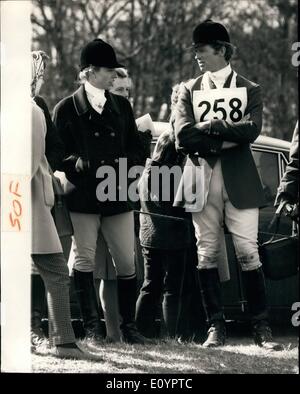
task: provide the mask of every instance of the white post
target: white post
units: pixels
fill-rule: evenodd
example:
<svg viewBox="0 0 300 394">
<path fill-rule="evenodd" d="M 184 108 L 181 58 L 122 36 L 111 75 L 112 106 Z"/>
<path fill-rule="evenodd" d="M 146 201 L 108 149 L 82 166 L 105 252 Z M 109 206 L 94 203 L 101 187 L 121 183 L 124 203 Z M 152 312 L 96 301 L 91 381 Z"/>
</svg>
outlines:
<svg viewBox="0 0 300 394">
<path fill-rule="evenodd" d="M 31 138 L 31 109 L 30 98 L 31 64 L 30 56 L 31 44 L 31 26 L 30 21 L 31 1 L 1 1 L 1 147 L 1 371 L 6 372 L 31 372 L 30 335 L 30 279 L 31 261 L 30 257 L 31 247 L 30 208 Z"/>
</svg>

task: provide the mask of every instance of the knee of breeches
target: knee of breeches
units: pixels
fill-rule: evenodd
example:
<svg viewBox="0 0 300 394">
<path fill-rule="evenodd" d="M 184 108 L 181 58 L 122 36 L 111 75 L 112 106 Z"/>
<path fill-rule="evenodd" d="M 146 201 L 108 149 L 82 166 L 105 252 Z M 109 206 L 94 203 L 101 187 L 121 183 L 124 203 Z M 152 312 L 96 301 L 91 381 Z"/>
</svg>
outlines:
<svg viewBox="0 0 300 394">
<path fill-rule="evenodd" d="M 262 265 L 260 261 L 259 255 L 258 252 L 253 252 L 251 253 L 241 255 L 243 254 L 241 254 L 237 256 L 237 259 L 241 267 L 242 271 L 249 271 L 257 269 L 261 267 Z"/>
<path fill-rule="evenodd" d="M 204 269 L 208 269 L 217 268 L 218 266 L 218 262 L 217 255 L 213 256 L 207 256 L 199 254 L 198 255 L 198 262 L 197 269 L 199 270 Z"/>
<path fill-rule="evenodd" d="M 127 258 L 129 259 L 125 259 L 118 261 L 119 260 L 115 260 L 115 264 L 117 276 L 120 277 L 128 277 L 133 276 L 136 274 L 136 270 L 134 258 Z"/>
<path fill-rule="evenodd" d="M 75 269 L 82 272 L 93 272 L 95 269 L 95 263 L 94 258 L 92 258 L 76 256 L 74 259 L 73 265 L 73 269 Z"/>
</svg>

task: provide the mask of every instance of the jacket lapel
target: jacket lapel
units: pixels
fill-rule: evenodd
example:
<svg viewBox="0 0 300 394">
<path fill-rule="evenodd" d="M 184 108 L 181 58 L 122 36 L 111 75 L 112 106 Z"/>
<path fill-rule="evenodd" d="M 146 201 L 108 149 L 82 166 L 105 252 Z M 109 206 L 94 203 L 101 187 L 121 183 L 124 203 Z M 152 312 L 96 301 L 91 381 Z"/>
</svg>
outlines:
<svg viewBox="0 0 300 394">
<path fill-rule="evenodd" d="M 121 114 L 119 107 L 116 100 L 115 95 L 114 95 L 108 92 L 110 91 L 105 91 L 105 96 L 107 99 L 107 107 L 117 114 Z"/>
<path fill-rule="evenodd" d="M 89 102 L 83 85 L 81 85 L 73 95 L 73 101 L 76 111 L 79 116 L 84 114 L 92 110 L 92 107 Z M 105 95 L 107 99 L 107 101 L 105 104 L 104 108 L 111 110 L 118 114 L 120 114 L 120 110 L 118 105 L 116 99 L 113 94 L 112 94 L 107 91 L 105 91 Z"/>
<path fill-rule="evenodd" d="M 223 88 L 230 88 L 231 86 L 232 79 L 233 79 L 234 72 L 233 69 L 227 78 L 223 86 Z"/>
<path fill-rule="evenodd" d="M 88 112 L 92 108 L 89 102 L 88 101 L 85 90 L 83 85 L 81 85 L 73 95 L 73 100 L 74 106 L 78 116 L 80 116 Z"/>
</svg>

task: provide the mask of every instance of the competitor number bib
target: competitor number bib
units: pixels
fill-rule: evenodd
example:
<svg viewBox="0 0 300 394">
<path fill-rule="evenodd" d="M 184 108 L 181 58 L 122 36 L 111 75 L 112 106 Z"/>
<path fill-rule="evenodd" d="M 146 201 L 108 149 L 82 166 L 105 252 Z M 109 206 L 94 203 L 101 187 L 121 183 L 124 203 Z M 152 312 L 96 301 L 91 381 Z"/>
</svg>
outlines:
<svg viewBox="0 0 300 394">
<path fill-rule="evenodd" d="M 193 92 L 193 108 L 196 122 L 202 122 L 214 119 L 226 120 L 229 123 L 233 123 L 241 121 L 244 117 L 244 113 L 247 105 L 247 92 L 246 87 L 241 87 L 239 88 L 227 88 L 204 90 L 198 90 Z"/>
</svg>

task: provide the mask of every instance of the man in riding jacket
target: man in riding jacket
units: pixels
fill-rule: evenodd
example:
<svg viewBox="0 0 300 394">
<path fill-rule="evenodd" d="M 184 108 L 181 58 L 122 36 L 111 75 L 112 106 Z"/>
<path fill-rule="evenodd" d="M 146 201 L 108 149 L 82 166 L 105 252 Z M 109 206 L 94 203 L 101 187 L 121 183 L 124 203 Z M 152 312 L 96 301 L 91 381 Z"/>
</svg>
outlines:
<svg viewBox="0 0 300 394">
<path fill-rule="evenodd" d="M 264 194 L 254 160 L 251 153 L 250 144 L 260 135 L 262 124 L 262 103 L 260 86 L 237 74 L 232 68 L 230 62 L 233 50 L 228 31 L 222 24 L 207 19 L 193 30 L 193 48 L 202 76 L 181 85 L 175 121 L 175 133 L 178 148 L 188 154 L 189 165 L 205 168 L 201 176 L 205 178 L 204 188 L 198 198 L 197 210 L 192 212 L 198 251 L 198 271 L 209 324 L 208 337 L 203 346 L 208 347 L 224 346 L 226 335 L 224 317 L 221 298 L 221 289 L 217 266 L 217 258 L 220 241 L 220 232 L 224 221 L 232 236 L 237 258 L 242 270 L 243 283 L 245 287 L 255 343 L 267 349 L 278 350 L 282 347 L 273 341 L 271 330 L 268 323 L 265 282 L 257 247 L 259 208 L 265 204 Z"/>
</svg>

